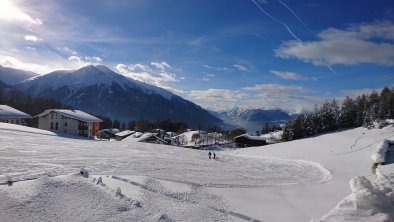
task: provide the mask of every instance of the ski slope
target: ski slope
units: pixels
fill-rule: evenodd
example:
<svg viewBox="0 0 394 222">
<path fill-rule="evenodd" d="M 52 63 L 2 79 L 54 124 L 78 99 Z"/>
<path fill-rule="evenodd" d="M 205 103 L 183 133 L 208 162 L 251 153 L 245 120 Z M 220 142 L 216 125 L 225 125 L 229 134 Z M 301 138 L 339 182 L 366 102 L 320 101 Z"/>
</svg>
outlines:
<svg viewBox="0 0 394 222">
<path fill-rule="evenodd" d="M 0 123 L 0 185 L 0 199 L 5 200 L 0 202 L 0 218 L 6 218 L 6 221 L 27 221 L 33 220 L 62 221 L 234 221 L 307 221 L 313 218 L 320 218 L 351 192 L 347 182 L 355 176 L 364 175 L 369 176 L 371 171 L 371 154 L 380 140 L 394 136 L 393 129 L 373 130 L 357 129 L 325 135 L 309 139 L 261 147 L 218 152 L 219 159 L 215 160 L 208 159 L 207 151 L 203 151 L 170 146 L 134 142 L 104 141 L 97 141 L 71 137 L 37 129 L 8 124 Z M 91 175 L 88 179 L 77 175 L 81 168 L 87 169 Z M 12 186 L 7 186 L 7 175 L 15 182 Z M 119 187 L 122 192 L 121 196 L 115 196 L 115 190 Z M 98 177 L 102 177 L 103 184 L 97 184 Z"/>
</svg>

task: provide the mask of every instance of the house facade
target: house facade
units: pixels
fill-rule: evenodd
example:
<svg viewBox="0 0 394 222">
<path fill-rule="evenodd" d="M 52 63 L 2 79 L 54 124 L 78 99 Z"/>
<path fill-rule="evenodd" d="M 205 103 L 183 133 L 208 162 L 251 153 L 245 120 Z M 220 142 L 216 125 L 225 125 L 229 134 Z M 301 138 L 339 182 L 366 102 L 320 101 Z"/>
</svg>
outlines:
<svg viewBox="0 0 394 222">
<path fill-rule="evenodd" d="M 29 115 L 12 107 L 5 105 L 0 105 L 0 122 L 15 124 L 22 125 L 26 125 L 25 121 L 26 119 L 30 119 L 33 117 Z"/>
<path fill-rule="evenodd" d="M 89 114 L 79 110 L 50 109 L 36 116 L 38 119 L 38 128 L 46 130 L 53 131 L 61 132 L 67 134 L 83 136 L 89 138 L 93 138 L 98 135 L 99 128 L 99 124 L 102 120 Z"/>
</svg>

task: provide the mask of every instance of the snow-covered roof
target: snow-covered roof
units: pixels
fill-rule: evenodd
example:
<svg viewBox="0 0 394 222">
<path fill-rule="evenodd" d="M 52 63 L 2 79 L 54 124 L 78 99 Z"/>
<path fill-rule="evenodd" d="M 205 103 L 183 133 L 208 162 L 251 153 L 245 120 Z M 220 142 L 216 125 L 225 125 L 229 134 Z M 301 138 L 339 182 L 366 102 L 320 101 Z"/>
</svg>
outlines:
<svg viewBox="0 0 394 222">
<path fill-rule="evenodd" d="M 19 119 L 32 118 L 30 115 L 16 109 L 6 105 L 0 105 L 0 119 Z"/>
<path fill-rule="evenodd" d="M 244 137 L 249 139 L 251 140 L 255 140 L 266 141 L 268 138 L 264 136 L 257 136 L 246 134 L 241 135 L 234 138 L 237 138 Z"/>
<path fill-rule="evenodd" d="M 96 117 L 82 111 L 78 110 L 74 110 L 58 109 L 49 109 L 47 110 L 46 110 L 42 113 L 38 115 L 37 116 L 37 117 L 41 117 L 48 114 L 52 112 L 55 112 L 67 117 L 85 122 L 102 122 L 102 120 Z"/>
<path fill-rule="evenodd" d="M 135 133 L 135 131 L 127 130 L 114 134 L 117 136 L 123 137 L 124 136 L 130 135 Z"/>
</svg>

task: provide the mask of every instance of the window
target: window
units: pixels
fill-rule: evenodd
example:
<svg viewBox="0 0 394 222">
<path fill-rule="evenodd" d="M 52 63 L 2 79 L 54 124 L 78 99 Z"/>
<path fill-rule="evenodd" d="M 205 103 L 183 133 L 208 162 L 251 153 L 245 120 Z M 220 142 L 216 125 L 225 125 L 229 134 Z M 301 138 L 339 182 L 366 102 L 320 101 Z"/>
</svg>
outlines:
<svg viewBox="0 0 394 222">
<path fill-rule="evenodd" d="M 65 122 L 64 126 L 67 127 L 67 122 Z"/>
<path fill-rule="evenodd" d="M 56 130 L 58 130 L 58 122 L 56 122 L 55 129 Z"/>
<path fill-rule="evenodd" d="M 14 120 L 11 120 L 12 125 L 14 122 Z"/>
<path fill-rule="evenodd" d="M 51 117 L 52 120 L 54 118 L 54 114 L 52 112 Z"/>
<path fill-rule="evenodd" d="M 20 121 L 18 120 L 16 120 L 16 124 L 20 124 Z"/>
<path fill-rule="evenodd" d="M 51 126 L 50 129 L 53 129 L 53 122 L 51 122 Z"/>
</svg>

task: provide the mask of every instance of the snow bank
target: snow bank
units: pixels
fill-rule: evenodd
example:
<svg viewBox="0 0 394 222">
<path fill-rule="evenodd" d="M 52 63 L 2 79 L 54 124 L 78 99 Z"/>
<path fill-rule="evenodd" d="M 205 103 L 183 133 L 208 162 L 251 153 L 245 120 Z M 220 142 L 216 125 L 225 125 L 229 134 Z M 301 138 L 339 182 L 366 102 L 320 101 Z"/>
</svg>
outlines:
<svg viewBox="0 0 394 222">
<path fill-rule="evenodd" d="M 389 141 L 387 140 L 383 140 L 382 142 L 378 144 L 376 150 L 372 155 L 371 157 L 374 163 L 384 163 L 385 161 L 387 151 L 389 147 Z"/>
<path fill-rule="evenodd" d="M 317 221 L 325 222 L 348 221 L 394 221 L 394 174 L 385 175 L 380 173 L 375 181 L 370 181 L 365 177 L 361 176 L 351 179 L 350 185 L 352 193 L 338 204 L 334 209 Z"/>
<path fill-rule="evenodd" d="M 114 195 L 113 191 L 102 185 L 96 185 L 91 179 L 85 178 L 77 173 L 56 177 L 43 177 L 39 179 L 31 181 L 26 181 L 15 183 L 11 186 L 0 186 L 0 221 L 76 221 L 152 221 L 151 216 L 145 214 L 142 208 L 135 205 L 133 200 L 126 198 L 120 198 Z"/>
</svg>

